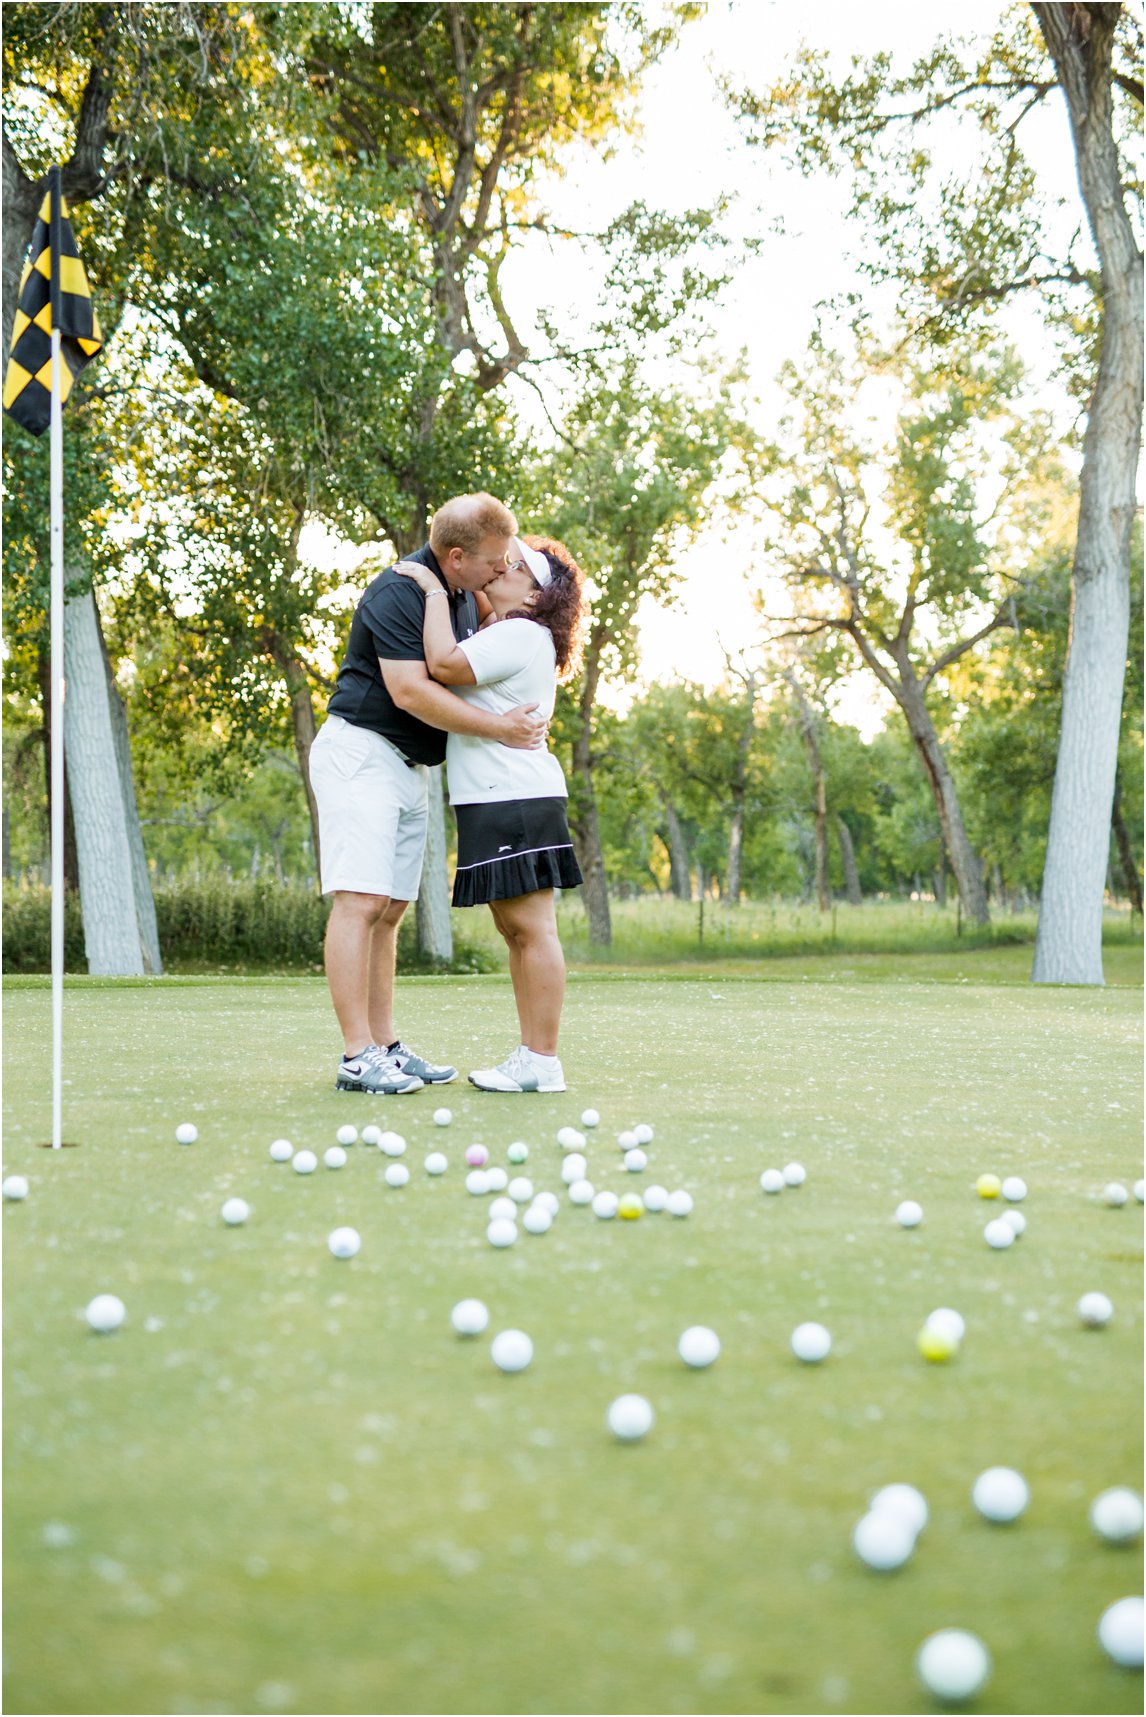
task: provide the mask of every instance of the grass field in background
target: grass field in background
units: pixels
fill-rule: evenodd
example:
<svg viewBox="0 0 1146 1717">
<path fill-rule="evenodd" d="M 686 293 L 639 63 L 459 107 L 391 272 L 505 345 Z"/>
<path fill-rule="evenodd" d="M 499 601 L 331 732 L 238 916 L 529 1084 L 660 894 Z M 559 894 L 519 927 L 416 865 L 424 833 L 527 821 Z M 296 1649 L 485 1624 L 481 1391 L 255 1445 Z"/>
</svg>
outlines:
<svg viewBox="0 0 1146 1717">
<path fill-rule="evenodd" d="M 69 983 L 66 1005 L 65 1153 L 39 1151 L 49 1120 L 50 992 L 39 979 L 5 984 L 5 1170 L 29 1176 L 28 1201 L 5 1206 L 7 1710 L 27 1712 L 903 1712 L 932 1710 L 911 1669 L 924 1635 L 949 1624 L 978 1631 L 995 1660 L 980 1712 L 1138 1711 L 1143 1684 L 1105 1659 L 1094 1632 L 1104 1606 L 1142 1588 L 1140 1549 L 1103 1546 L 1086 1525 L 1089 1500 L 1107 1485 L 1141 1483 L 1142 1207 L 1104 1208 L 1101 1186 L 1141 1175 L 1140 951 L 1112 948 L 1105 991 L 1025 986 L 1029 948 L 781 961 L 666 974 L 575 973 L 564 1026 L 567 1096 L 498 1098 L 464 1086 L 378 1102 L 333 1093 L 335 1037 L 320 979 Z M 533 1183 L 561 1191 L 555 1131 L 591 1102 L 603 1117 L 589 1150 L 593 1182 L 623 1190 L 616 1131 L 640 1119 L 657 1130 L 644 1180 L 692 1191 L 694 1215 L 606 1224 L 565 1203 L 552 1231 L 497 1253 L 484 1240 L 484 1204 L 462 1188 L 464 1145 L 526 1140 Z M 510 987 L 501 977 L 405 980 L 400 1024 L 427 1053 L 477 1066 L 512 1043 Z M 856 1561 L 849 1537 L 872 1489 L 897 1479 L 922 1487 L 932 1518 L 908 1567 L 880 1577 Z M 302 1178 L 266 1156 L 276 1135 L 322 1151 L 343 1121 L 400 1127 L 413 1177 L 402 1191 L 385 1187 L 380 1153 L 355 1145 L 345 1169 Z M 496 1329 L 526 1328 L 537 1350 L 531 1370 L 509 1378 L 449 1330 L 449 1307 L 466 1294 L 486 1300 Z M 987 1249 L 974 1177 L 986 1168 L 1028 1179 L 1027 1234 L 1005 1254 Z M 1012 1528 L 989 1527 L 970 1508 L 971 1481 L 993 1463 L 1018 1466 L 1033 1487 L 1029 1513 Z M 963 1312 L 968 1338 L 954 1364 L 929 1368 L 913 1346 L 922 1318 L 940 1303 Z M 617 1446 L 603 1429 L 608 1402 L 629 1389 L 650 1397 L 658 1423 L 642 1445 Z M 675 1356 L 680 1331 L 699 1322 L 719 1332 L 724 1352 L 710 1372 L 689 1373 Z M 823 1367 L 801 1367 L 786 1347 L 791 1328 L 809 1318 L 829 1325 L 835 1348 Z M 77 1314 L 101 1290 L 124 1298 L 129 1321 L 114 1337 L 92 1336 Z M 808 1169 L 804 1187 L 766 1199 L 758 1173 L 796 1158 Z M 1116 1303 L 1108 1330 L 1082 1330 L 1073 1308 L 1094 1287 Z M 325 1238 L 341 1222 L 362 1232 L 359 1258 L 336 1263 Z M 224 1229 L 218 1208 L 236 1193 L 254 1207 L 246 1228 Z M 902 1232 L 890 1217 L 905 1196 L 924 1204 L 924 1226 Z M 440 1182 L 421 1170 L 431 1145 L 452 1162 Z M 173 1143 L 181 1119 L 200 1127 L 195 1147 Z M 448 1131 L 431 1122 L 438 1101 L 455 1111 Z"/>
</svg>

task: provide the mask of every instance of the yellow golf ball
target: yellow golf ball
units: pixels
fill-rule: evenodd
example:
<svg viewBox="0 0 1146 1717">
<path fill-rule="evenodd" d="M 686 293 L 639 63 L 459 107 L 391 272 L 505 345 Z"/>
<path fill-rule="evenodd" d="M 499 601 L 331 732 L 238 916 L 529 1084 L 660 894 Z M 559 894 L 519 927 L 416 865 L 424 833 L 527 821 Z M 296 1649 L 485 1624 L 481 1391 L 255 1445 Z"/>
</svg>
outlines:
<svg viewBox="0 0 1146 1717">
<path fill-rule="evenodd" d="M 944 1363 L 953 1357 L 958 1350 L 958 1343 L 948 1331 L 926 1324 L 920 1331 L 917 1338 L 917 1345 L 922 1356 L 930 1363 Z"/>
<path fill-rule="evenodd" d="M 634 1220 L 639 1218 L 643 1213 L 643 1202 L 638 1196 L 628 1195 L 619 1200 L 617 1213 L 623 1220 Z"/>
<path fill-rule="evenodd" d="M 997 1175 L 990 1173 L 984 1173 L 979 1176 L 976 1182 L 976 1191 L 981 1198 L 988 1199 L 994 1199 L 999 1196 L 1001 1189 L 1001 1181 Z"/>
</svg>

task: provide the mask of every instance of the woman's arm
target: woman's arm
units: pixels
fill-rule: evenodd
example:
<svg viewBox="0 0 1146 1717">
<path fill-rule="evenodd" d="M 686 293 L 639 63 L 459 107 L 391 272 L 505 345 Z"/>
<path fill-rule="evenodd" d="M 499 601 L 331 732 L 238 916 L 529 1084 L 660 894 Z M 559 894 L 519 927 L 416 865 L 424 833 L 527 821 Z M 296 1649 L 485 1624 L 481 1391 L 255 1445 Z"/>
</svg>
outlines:
<svg viewBox="0 0 1146 1717">
<path fill-rule="evenodd" d="M 427 669 L 434 680 L 444 685 L 474 685 L 475 678 L 466 656 L 457 646 L 452 627 L 448 594 L 430 570 L 414 562 L 398 562 L 394 569 L 397 573 L 413 578 L 425 595 L 423 630 L 423 644 Z"/>
</svg>

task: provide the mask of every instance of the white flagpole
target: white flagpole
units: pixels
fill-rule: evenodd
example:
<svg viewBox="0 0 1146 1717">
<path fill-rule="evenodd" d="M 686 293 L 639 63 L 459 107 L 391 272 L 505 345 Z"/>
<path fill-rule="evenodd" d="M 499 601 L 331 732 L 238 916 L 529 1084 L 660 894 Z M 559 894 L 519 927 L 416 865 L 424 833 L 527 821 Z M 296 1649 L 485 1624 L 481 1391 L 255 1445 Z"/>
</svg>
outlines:
<svg viewBox="0 0 1146 1717">
<path fill-rule="evenodd" d="M 51 971 L 53 1050 L 52 1069 L 52 1149 L 62 1148 L 62 1064 L 64 924 L 64 612 L 62 365 L 60 330 L 53 315 L 51 338 L 50 474 L 50 555 L 51 797 Z M 58 267 L 58 259 L 53 253 L 51 266 Z"/>
</svg>

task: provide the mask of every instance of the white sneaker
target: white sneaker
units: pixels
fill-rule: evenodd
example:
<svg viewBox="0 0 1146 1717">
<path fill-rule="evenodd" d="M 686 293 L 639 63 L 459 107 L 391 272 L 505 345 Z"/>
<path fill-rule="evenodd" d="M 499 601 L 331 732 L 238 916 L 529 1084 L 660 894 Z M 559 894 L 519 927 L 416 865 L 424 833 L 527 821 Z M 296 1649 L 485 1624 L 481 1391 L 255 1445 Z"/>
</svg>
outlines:
<svg viewBox="0 0 1146 1717">
<path fill-rule="evenodd" d="M 503 1063 L 493 1068 L 471 1072 L 468 1080 L 479 1089 L 505 1093 L 535 1092 L 544 1093 L 558 1093 L 566 1090 L 562 1066 L 558 1060 L 547 1070 L 540 1069 L 529 1050 L 520 1045 Z"/>
</svg>

